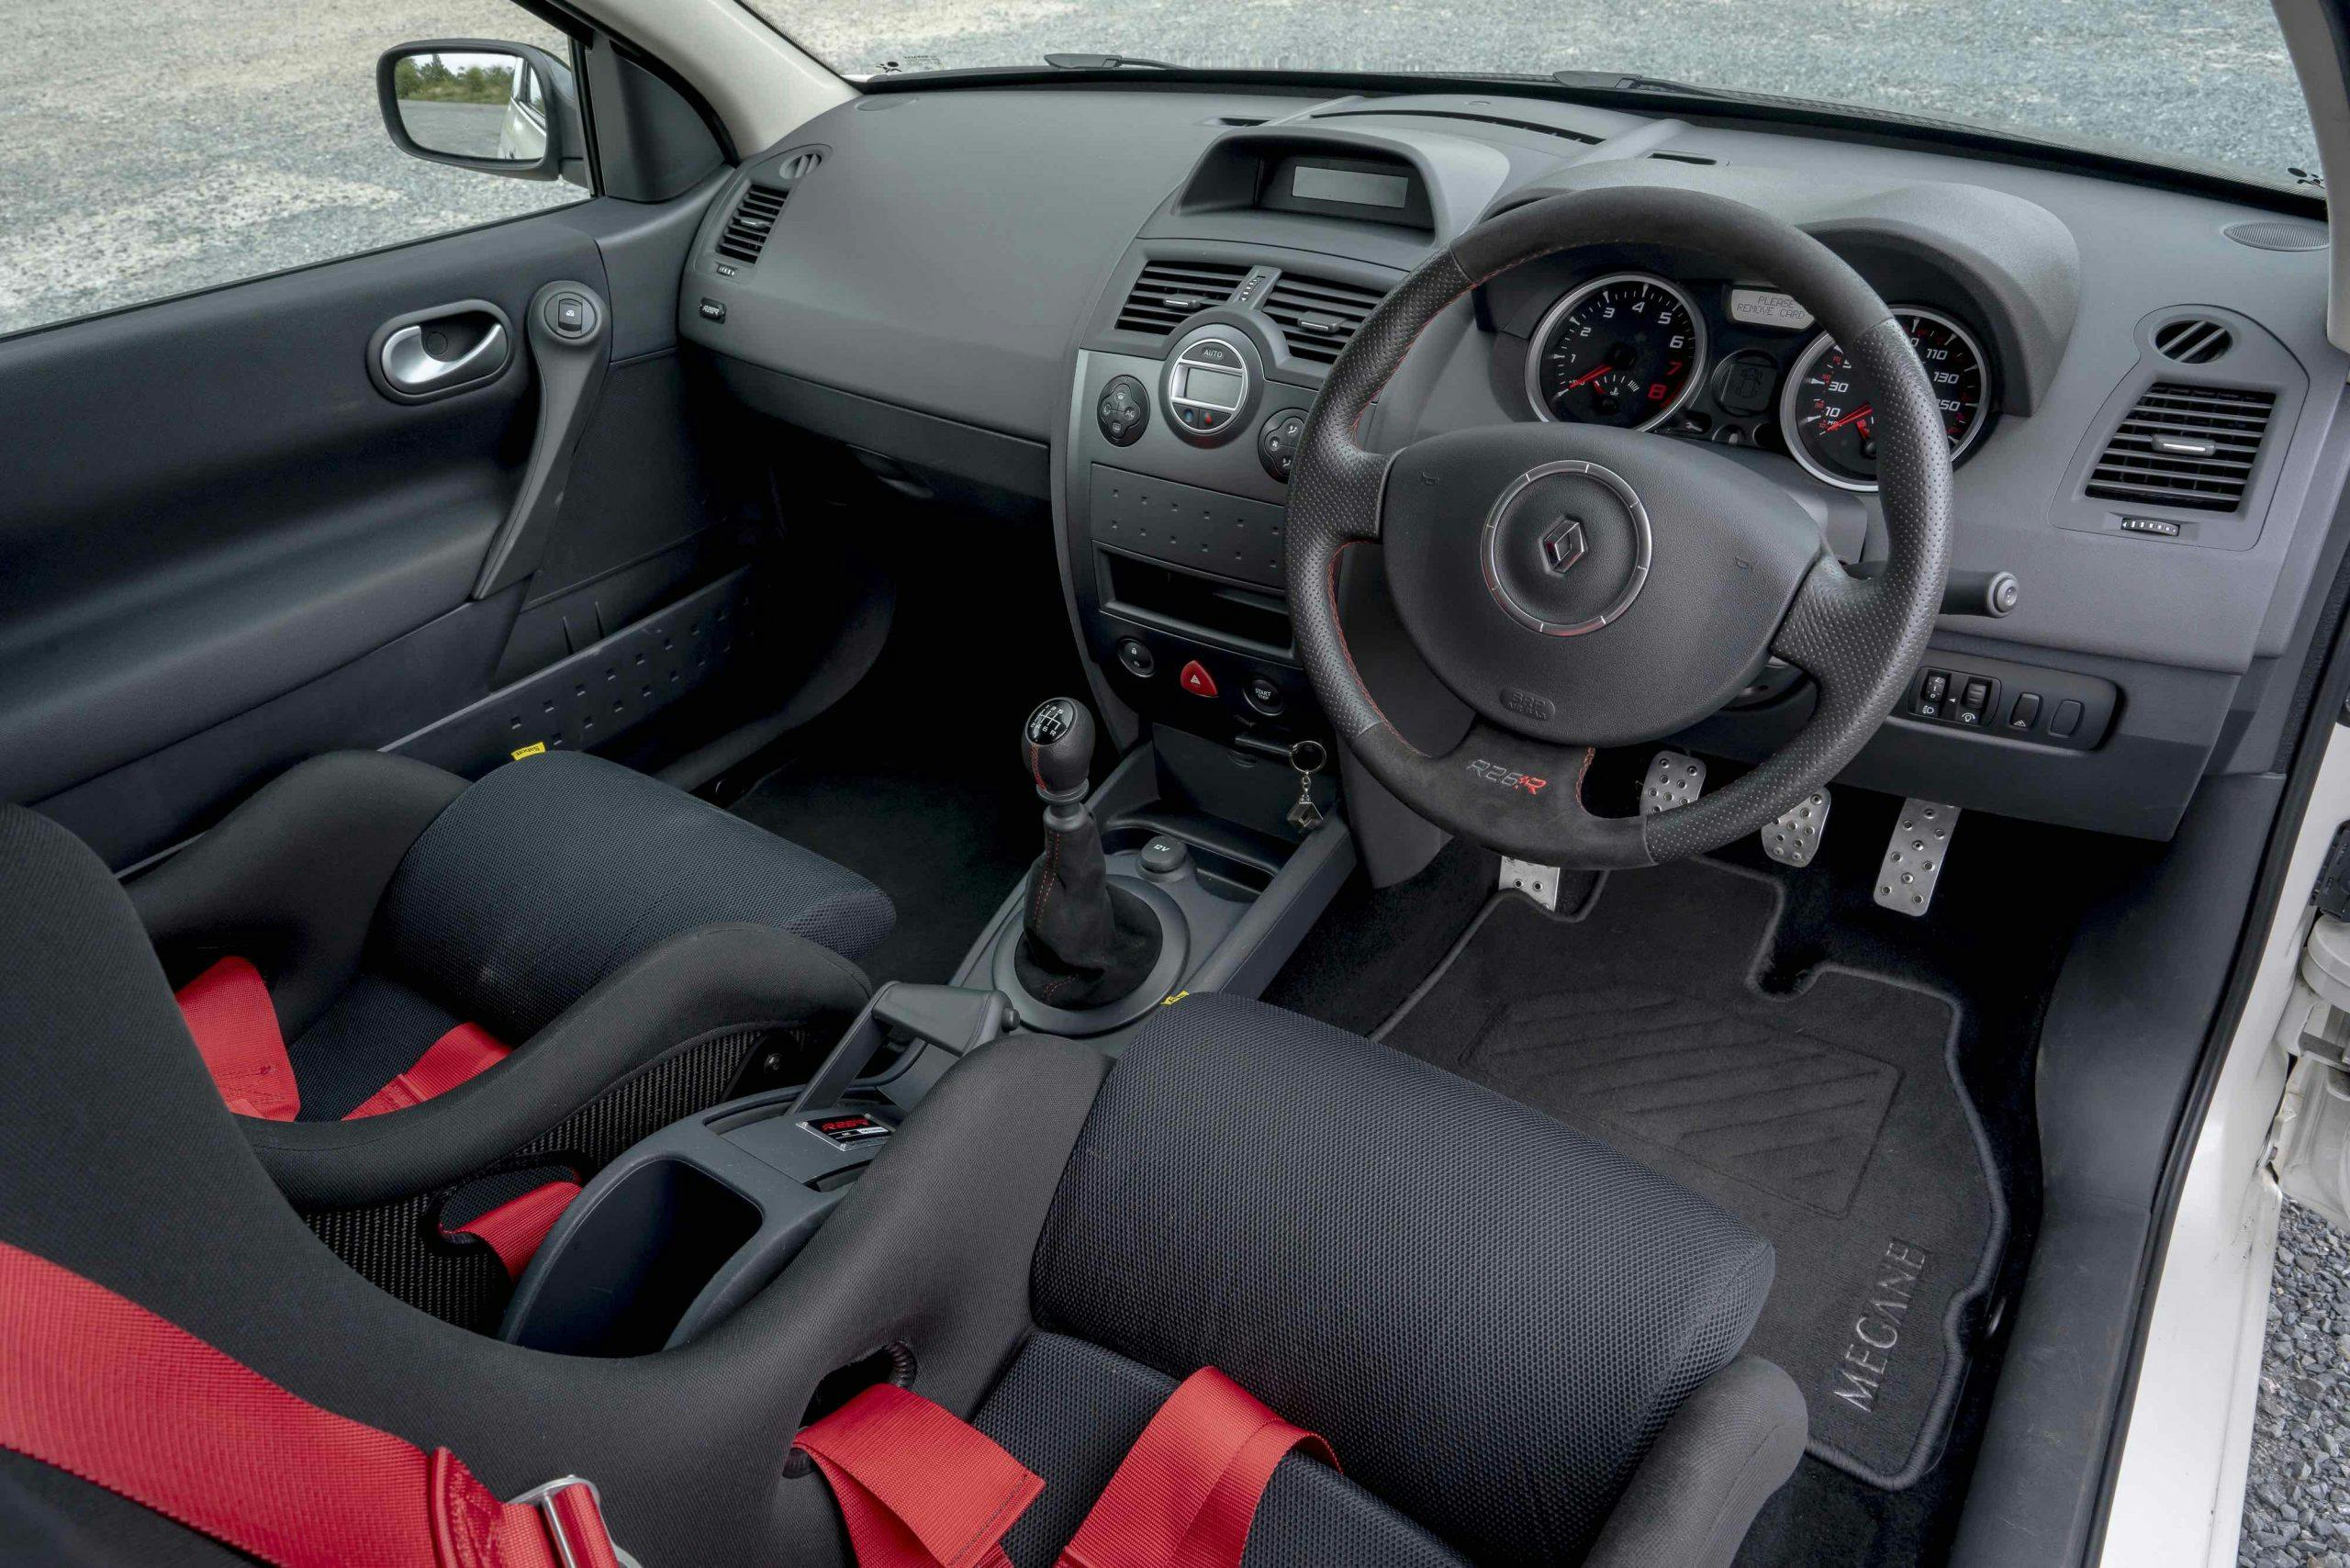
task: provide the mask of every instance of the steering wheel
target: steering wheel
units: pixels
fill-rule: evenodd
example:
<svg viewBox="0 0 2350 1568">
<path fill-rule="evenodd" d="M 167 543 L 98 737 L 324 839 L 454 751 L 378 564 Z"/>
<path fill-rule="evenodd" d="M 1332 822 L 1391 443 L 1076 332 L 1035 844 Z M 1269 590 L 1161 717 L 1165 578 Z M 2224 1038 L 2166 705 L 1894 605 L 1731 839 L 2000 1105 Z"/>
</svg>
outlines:
<svg viewBox="0 0 2350 1568">
<path fill-rule="evenodd" d="M 1291 487 L 1286 549 L 1289 601 L 1304 665 L 1326 713 L 1362 766 L 1406 804 L 1446 829 L 1508 855 L 1565 868 L 1601 869 L 1652 865 L 1719 846 L 1775 819 L 1835 774 L 1874 734 L 1922 658 L 1949 570 L 1951 460 L 1940 409 L 1905 331 L 1869 285 L 1815 239 L 1748 206 L 1703 193 L 1626 186 L 1550 196 L 1482 222 L 1423 264 L 1374 311 L 1335 364 L 1304 430 Z M 1592 425 L 1542 422 L 1449 431 L 1382 455 L 1358 443 L 1359 423 L 1424 330 L 1453 300 L 1504 271 L 1562 250 L 1609 241 L 1659 244 L 1717 255 L 1792 294 L 1846 352 L 1873 397 L 1889 559 L 1873 577 L 1853 577 L 1827 549 L 1816 521 L 1785 488 L 1709 446 Z M 1814 712 L 1785 746 L 1727 788 L 1667 811 L 1629 818 L 1594 815 L 1582 801 L 1582 782 L 1598 746 L 1659 740 L 1719 710 L 1749 684 L 1773 654 L 1807 673 L 1819 688 Z M 1427 664 L 1478 716 L 1458 748 L 1439 757 L 1419 752 L 1390 723 L 1360 680 L 1337 612 L 1337 572 L 1346 549 L 1379 542 L 1397 613 Z"/>
</svg>

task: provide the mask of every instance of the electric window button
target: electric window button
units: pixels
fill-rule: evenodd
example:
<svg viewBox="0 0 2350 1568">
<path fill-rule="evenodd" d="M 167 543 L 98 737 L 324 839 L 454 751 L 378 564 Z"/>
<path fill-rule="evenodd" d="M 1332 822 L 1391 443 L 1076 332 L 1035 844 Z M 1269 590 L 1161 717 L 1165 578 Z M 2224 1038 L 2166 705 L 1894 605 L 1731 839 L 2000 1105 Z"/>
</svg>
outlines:
<svg viewBox="0 0 2350 1568">
<path fill-rule="evenodd" d="M 2069 738 L 2077 733 L 2085 712 L 2083 702 L 2068 699 L 2059 701 L 2050 723 L 2050 734 L 2059 738 Z"/>
<path fill-rule="evenodd" d="M 1147 679 L 1155 673 L 1156 666 L 1155 656 L 1147 644 L 1137 638 L 1126 636 L 1116 644 L 1116 655 L 1122 666 L 1137 678 Z"/>
<path fill-rule="evenodd" d="M 1199 697 L 1214 699 L 1218 695 L 1218 688 L 1213 677 L 1198 660 L 1194 659 L 1184 664 L 1179 674 L 1179 683 L 1184 691 Z"/>
<path fill-rule="evenodd" d="M 2008 720 L 2009 728 L 2026 731 L 2032 729 L 2038 719 L 2042 700 L 2037 693 L 2025 692 L 2016 698 Z"/>
</svg>

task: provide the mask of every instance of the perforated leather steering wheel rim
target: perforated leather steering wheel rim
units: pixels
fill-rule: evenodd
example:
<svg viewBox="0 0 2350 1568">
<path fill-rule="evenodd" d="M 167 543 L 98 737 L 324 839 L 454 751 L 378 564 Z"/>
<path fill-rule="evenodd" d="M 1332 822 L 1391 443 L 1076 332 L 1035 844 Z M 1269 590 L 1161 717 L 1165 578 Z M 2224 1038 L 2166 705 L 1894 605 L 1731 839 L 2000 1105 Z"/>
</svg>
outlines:
<svg viewBox="0 0 2350 1568">
<path fill-rule="evenodd" d="M 1335 364 L 1307 420 L 1292 480 L 1285 548 L 1290 604 L 1300 656 L 1326 713 L 1363 767 L 1407 805 L 1449 831 L 1505 854 L 1561 867 L 1602 869 L 1653 865 L 1718 847 L 1769 823 L 1843 768 L 1891 710 L 1923 655 L 1939 607 L 1951 550 L 1952 482 L 1947 437 L 1923 367 L 1890 308 L 1848 264 L 1802 230 L 1743 204 L 1698 192 L 1632 185 L 1549 196 L 1482 222 L 1427 260 L 1373 312 Z M 1845 351 L 1874 395 L 1880 488 L 1889 557 L 1874 576 L 1857 577 L 1822 546 L 1770 641 L 1771 652 L 1810 676 L 1819 693 L 1812 715 L 1786 744 L 1727 787 L 1678 808 L 1637 817 L 1597 817 L 1583 806 L 1581 789 L 1596 748 L 1532 738 L 1480 717 L 1454 751 L 1434 757 L 1411 745 L 1386 718 L 1360 678 L 1337 614 L 1337 573 L 1346 549 L 1380 539 L 1382 503 L 1395 454 L 1370 453 L 1357 440 L 1361 420 L 1422 333 L 1448 306 L 1497 274 L 1541 257 L 1585 245 L 1633 242 L 1708 253 L 1770 280 L 1802 304 Z"/>
</svg>

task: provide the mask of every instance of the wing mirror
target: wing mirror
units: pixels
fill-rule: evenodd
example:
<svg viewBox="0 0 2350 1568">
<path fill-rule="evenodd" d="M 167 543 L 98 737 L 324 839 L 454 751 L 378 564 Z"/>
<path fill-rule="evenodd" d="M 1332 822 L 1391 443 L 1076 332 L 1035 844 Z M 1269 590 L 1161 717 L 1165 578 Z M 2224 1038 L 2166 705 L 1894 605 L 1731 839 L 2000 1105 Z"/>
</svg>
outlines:
<svg viewBox="0 0 2350 1568">
<path fill-rule="evenodd" d="M 420 159 L 515 178 L 547 181 L 562 178 L 585 186 L 585 144 L 572 70 L 542 50 L 516 43 L 472 39 L 445 39 L 401 44 L 383 53 L 377 64 L 378 96 L 387 132 L 399 150 Z"/>
</svg>

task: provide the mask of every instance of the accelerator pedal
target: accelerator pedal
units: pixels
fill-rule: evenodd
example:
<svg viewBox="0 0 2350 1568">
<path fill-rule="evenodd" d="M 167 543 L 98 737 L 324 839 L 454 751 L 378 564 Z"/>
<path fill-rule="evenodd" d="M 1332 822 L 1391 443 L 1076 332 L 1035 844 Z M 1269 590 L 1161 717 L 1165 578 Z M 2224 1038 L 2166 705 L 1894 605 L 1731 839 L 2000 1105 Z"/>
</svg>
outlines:
<svg viewBox="0 0 2350 1568">
<path fill-rule="evenodd" d="M 1947 863 L 1950 840 L 1962 810 L 1950 805 L 1910 798 L 1902 802 L 1876 881 L 1874 899 L 1879 905 L 1910 916 L 1923 916 L 1929 910 L 1939 878 Z"/>
<path fill-rule="evenodd" d="M 1671 750 L 1661 750 L 1651 758 L 1639 796 L 1639 812 L 1644 816 L 1694 803 L 1701 795 L 1707 770 L 1705 763 L 1695 756 Z"/>
<path fill-rule="evenodd" d="M 1766 855 L 1774 860 L 1798 868 L 1810 865 L 1818 851 L 1831 807 L 1830 790 L 1822 786 L 1760 831 L 1762 845 Z"/>
</svg>

